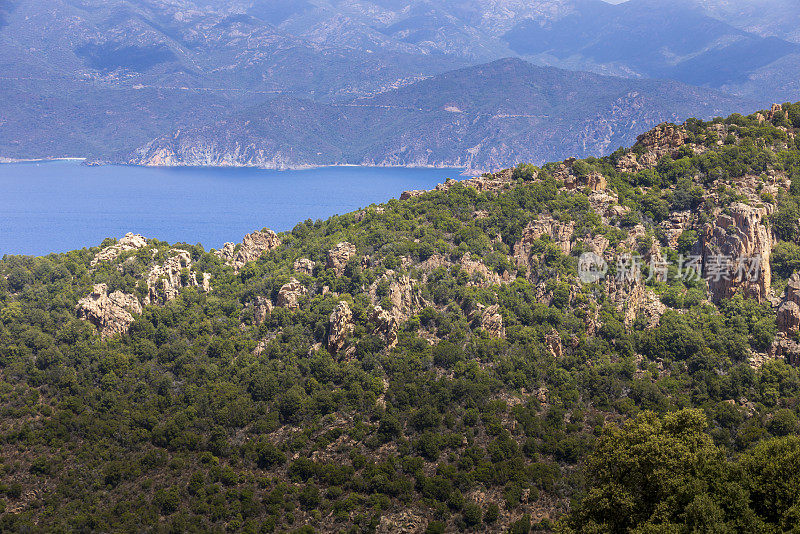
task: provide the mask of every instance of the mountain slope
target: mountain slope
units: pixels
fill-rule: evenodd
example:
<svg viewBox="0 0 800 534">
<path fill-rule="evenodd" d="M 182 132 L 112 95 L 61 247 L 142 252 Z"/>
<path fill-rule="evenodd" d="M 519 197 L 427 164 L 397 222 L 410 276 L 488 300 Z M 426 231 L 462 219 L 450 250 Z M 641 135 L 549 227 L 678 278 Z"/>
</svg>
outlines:
<svg viewBox="0 0 800 534">
<path fill-rule="evenodd" d="M 719 87 L 726 83 L 741 81 L 751 72 L 800 49 L 798 45 L 772 37 L 766 38 L 747 33 L 706 15 L 703 11 L 685 2 L 663 2 L 659 0 L 630 0 L 619 5 L 599 4 L 586 5 L 573 14 L 543 25 L 535 20 L 522 21 L 504 36 L 515 53 L 542 59 L 554 58 L 556 63 L 583 64 L 614 68 L 621 73 L 650 78 L 668 78 L 694 85 Z"/>
<path fill-rule="evenodd" d="M 800 42 L 800 28 L 797 22 L 800 18 L 800 4 L 792 0 L 691 0 L 710 15 L 749 32 L 764 36 L 773 36 L 794 42 Z"/>
<path fill-rule="evenodd" d="M 186 243 L 171 244 L 131 234 L 66 254 L 0 257 L 0 524 L 3 532 L 377 532 L 614 532 L 779 532 L 797 523 L 800 370 L 800 103 L 722 119 L 660 125 L 610 157 L 527 165 L 461 182 L 454 181 L 326 220 L 301 222 L 290 232 L 256 231 L 216 252 Z M 758 272 L 740 273 L 739 262 L 758 261 Z"/>
<path fill-rule="evenodd" d="M 538 67 L 517 59 L 508 59 L 443 74 L 404 88 L 340 104 L 323 104 L 287 98 L 273 100 L 227 119 L 196 129 L 188 129 L 154 140 L 127 160 L 132 163 L 151 165 L 249 165 L 279 168 L 308 165 L 342 164 L 451 166 L 487 169 L 511 165 L 523 160 L 537 162 L 571 156 L 601 155 L 633 141 L 637 131 L 667 120 L 677 120 L 691 116 L 709 117 L 728 113 L 744 102 L 725 95 L 672 82 L 638 81 Z"/>
</svg>

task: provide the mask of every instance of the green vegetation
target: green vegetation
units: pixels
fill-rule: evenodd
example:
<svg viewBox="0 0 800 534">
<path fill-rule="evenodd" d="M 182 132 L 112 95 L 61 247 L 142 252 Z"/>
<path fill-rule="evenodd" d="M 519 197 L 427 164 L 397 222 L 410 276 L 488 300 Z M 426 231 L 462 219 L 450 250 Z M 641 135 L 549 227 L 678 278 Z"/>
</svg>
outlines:
<svg viewBox="0 0 800 534">
<path fill-rule="evenodd" d="M 4 257 L 0 263 L 0 491 L 2 531 L 375 532 L 408 511 L 429 531 L 730 532 L 789 532 L 800 520 L 798 409 L 800 373 L 779 358 L 754 369 L 750 355 L 767 352 L 778 334 L 771 305 L 739 297 L 710 304 L 704 283 L 670 276 L 646 285 L 668 308 L 652 326 L 642 311 L 630 321 L 602 284 L 577 285 L 578 258 L 598 236 L 608 240 L 610 250 L 659 248 L 667 259 L 690 252 L 702 237 L 702 227 L 687 229 L 670 245 L 660 223 L 676 211 L 691 211 L 704 225 L 736 201 L 754 202 L 737 179 L 780 173 L 794 184 L 779 191 L 770 222 L 780 240 L 774 252 L 775 287 L 781 289 L 800 261 L 796 210 L 800 204 L 800 154 L 790 137 L 799 106 L 763 125 L 753 116 L 686 124 L 691 143 L 652 167 L 634 172 L 619 170 L 618 161 L 641 148 L 576 163 L 579 179 L 602 173 L 626 215 L 599 215 L 587 189 L 565 190 L 558 165 L 518 167 L 506 189 L 481 191 L 463 185 L 321 221 L 305 221 L 281 236 L 282 245 L 236 271 L 200 246 L 174 245 L 190 253 L 194 262 L 183 278 L 211 273 L 212 291 L 189 287 L 165 305 L 147 305 L 127 333 L 102 340 L 92 325 L 76 318 L 75 305 L 98 283 L 143 298 L 147 267 L 168 257 L 170 245 L 157 241 L 94 268 L 89 265 L 100 247 L 44 257 Z M 400 323 L 395 347 L 389 350 L 371 318 L 375 301 L 391 308 L 391 282 L 407 275 L 422 302 Z M 529 223 L 543 216 L 553 223 L 574 224 L 569 253 L 549 234 L 531 240 L 526 266 L 517 265 L 519 247 Z M 294 276 L 309 290 L 295 311 L 278 306 L 260 323 L 252 305 L 258 296 L 277 302 L 279 289 Z M 331 314 L 341 300 L 348 303 L 354 318 L 347 350 L 334 355 L 325 350 Z M 341 275 L 324 267 L 327 250 L 346 240 L 359 250 Z M 506 335 L 492 335 L 474 312 L 497 304 Z M 317 262 L 312 275 L 294 273 L 293 264 L 300 257 Z M 719 124 L 733 138 L 720 145 L 710 141 Z M 640 223 L 644 232 L 632 242 L 627 234 Z M 479 261 L 486 271 L 467 268 Z"/>
</svg>

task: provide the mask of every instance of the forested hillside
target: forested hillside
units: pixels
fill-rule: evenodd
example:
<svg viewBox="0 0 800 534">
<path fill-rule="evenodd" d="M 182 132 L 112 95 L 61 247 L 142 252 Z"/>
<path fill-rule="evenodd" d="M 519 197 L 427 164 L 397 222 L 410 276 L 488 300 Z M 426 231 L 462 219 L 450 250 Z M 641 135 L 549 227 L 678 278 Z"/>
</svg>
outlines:
<svg viewBox="0 0 800 534">
<path fill-rule="evenodd" d="M 171 244 L 130 234 L 90 248 L 46 257 L 4 257 L 0 262 L 0 531 L 386 532 L 535 531 L 582 532 L 785 532 L 800 522 L 800 444 L 798 416 L 800 345 L 800 104 L 784 104 L 751 115 L 657 127 L 608 157 L 530 165 L 422 191 L 323 221 L 307 221 L 280 235 L 264 229 L 216 252 L 186 243 Z"/>
</svg>

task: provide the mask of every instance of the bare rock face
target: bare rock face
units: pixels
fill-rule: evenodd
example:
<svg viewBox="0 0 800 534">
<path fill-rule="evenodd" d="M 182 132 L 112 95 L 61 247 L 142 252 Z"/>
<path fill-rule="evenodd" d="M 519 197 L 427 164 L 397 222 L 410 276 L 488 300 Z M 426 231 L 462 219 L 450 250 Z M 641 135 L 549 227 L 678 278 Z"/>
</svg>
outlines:
<svg viewBox="0 0 800 534">
<path fill-rule="evenodd" d="M 794 273 L 789 280 L 782 300 L 778 306 L 776 320 L 778 329 L 785 334 L 790 335 L 797 333 L 800 329 L 800 273 Z"/>
<path fill-rule="evenodd" d="M 779 334 L 777 338 L 773 343 L 768 354 L 755 354 L 751 356 L 750 363 L 753 368 L 758 368 L 771 359 L 782 359 L 794 366 L 800 366 L 800 344 L 788 338 L 783 334 Z"/>
<path fill-rule="evenodd" d="M 504 326 L 502 316 L 499 312 L 499 305 L 496 304 L 488 307 L 478 302 L 470 314 L 470 319 L 479 318 L 481 327 L 484 330 L 492 337 L 505 338 L 506 335 Z"/>
<path fill-rule="evenodd" d="M 680 127 L 667 123 L 663 123 L 638 137 L 634 149 L 645 150 L 638 157 L 635 151 L 628 152 L 617 164 L 618 170 L 630 172 L 635 172 L 647 167 L 653 167 L 664 156 L 673 154 L 686 143 L 687 137 L 686 132 Z"/>
<path fill-rule="evenodd" d="M 147 246 L 147 240 L 139 234 L 128 233 L 115 244 L 105 248 L 98 253 L 89 264 L 93 267 L 99 263 L 111 261 L 115 260 L 121 254 L 128 251 L 141 249 Z"/>
<path fill-rule="evenodd" d="M 409 191 L 405 191 L 400 195 L 400 200 L 406 200 L 417 197 L 421 196 L 429 192 L 425 190 L 411 190 Z"/>
<path fill-rule="evenodd" d="M 349 261 L 356 253 L 356 246 L 347 242 L 343 242 L 338 244 L 328 252 L 326 266 L 327 269 L 334 269 L 337 275 L 341 276 L 344 272 L 346 266 Z"/>
<path fill-rule="evenodd" d="M 80 300 L 76 308 L 78 318 L 88 321 L 97 327 L 102 337 L 106 338 L 118 334 L 127 333 L 134 320 L 132 313 L 141 314 L 142 308 L 137 298 L 133 295 L 123 293 L 118 291 L 108 294 L 107 284 L 97 284 L 90 295 Z"/>
<path fill-rule="evenodd" d="M 293 278 L 286 284 L 285 284 L 280 288 L 277 299 L 277 306 L 289 309 L 299 309 L 299 299 L 307 294 L 307 290 L 299 281 Z"/>
<path fill-rule="evenodd" d="M 300 258 L 294 262 L 293 268 L 297 272 L 303 274 L 309 275 L 313 275 L 315 264 L 312 260 L 305 258 Z"/>
<path fill-rule="evenodd" d="M 393 308 L 389 311 L 400 321 L 407 320 L 410 316 L 427 306 L 428 303 L 421 297 L 418 286 L 407 276 L 403 275 L 391 280 L 388 290 L 388 298 Z M 387 272 L 387 275 L 392 276 L 394 273 Z"/>
<path fill-rule="evenodd" d="M 268 229 L 263 231 L 254 232 L 245 236 L 241 245 L 237 252 L 236 247 L 233 243 L 226 243 L 223 248 L 215 253 L 227 263 L 233 266 L 237 271 L 243 267 L 248 262 L 257 260 L 264 252 L 272 250 L 280 246 L 281 242 L 276 233 Z"/>
<path fill-rule="evenodd" d="M 591 192 L 597 192 L 604 191 L 607 186 L 606 178 L 600 173 L 592 173 L 585 176 L 576 176 L 572 174 L 567 174 L 565 172 L 564 185 L 569 190 L 588 188 Z"/>
<path fill-rule="evenodd" d="M 402 511 L 394 514 L 382 515 L 379 523 L 376 529 L 377 534 L 418 534 L 424 532 L 428 522 L 423 516 L 414 513 L 410 511 Z"/>
<path fill-rule="evenodd" d="M 269 298 L 262 296 L 258 296 L 248 306 L 248 308 L 252 309 L 254 323 L 259 326 L 265 322 L 267 317 L 270 315 L 274 308 L 273 304 Z"/>
<path fill-rule="evenodd" d="M 388 311 L 384 310 L 381 306 L 375 306 L 374 310 L 370 318 L 372 324 L 374 329 L 373 333 L 383 339 L 386 344 L 388 349 L 395 347 L 398 341 L 398 337 L 399 325 L 397 317 Z"/>
<path fill-rule="evenodd" d="M 329 318 L 329 335 L 327 347 L 330 354 L 336 354 L 342 351 L 347 344 L 347 339 L 352 332 L 354 327 L 352 311 L 346 301 L 341 301 Z"/>
<path fill-rule="evenodd" d="M 529 267 L 533 243 L 542 236 L 549 236 L 554 243 L 566 254 L 569 254 L 572 249 L 572 239 L 575 225 L 574 221 L 564 222 L 558 221 L 550 217 L 541 217 L 529 223 L 523 231 L 521 241 L 514 246 L 514 257 L 518 266 L 523 267 Z"/>
<path fill-rule="evenodd" d="M 512 279 L 510 273 L 507 271 L 502 275 L 491 269 L 481 261 L 473 260 L 470 253 L 466 253 L 462 258 L 460 263 L 461 269 L 469 275 L 471 279 L 477 274 L 482 281 L 476 280 L 469 280 L 468 285 L 473 286 L 486 287 L 510 282 Z"/>
<path fill-rule="evenodd" d="M 676 248 L 679 238 L 683 232 L 691 227 L 691 211 L 681 211 L 679 212 L 672 212 L 667 220 L 663 221 L 661 225 L 666 237 L 670 248 Z"/>
<path fill-rule="evenodd" d="M 553 328 L 549 333 L 545 335 L 545 343 L 549 350 L 552 355 L 556 358 L 560 359 L 563 354 L 563 349 L 561 341 L 561 337 L 558 331 Z"/>
<path fill-rule="evenodd" d="M 629 327 L 640 313 L 647 318 L 649 327 L 657 326 L 666 309 L 666 307 L 652 290 L 646 287 L 641 276 L 630 279 L 621 280 L 614 276 L 606 276 L 605 281 L 605 289 L 609 299 L 623 315 L 624 324 Z"/>
<path fill-rule="evenodd" d="M 201 285 L 190 270 L 192 263 L 191 254 L 184 250 L 173 250 L 174 255 L 168 258 L 163 264 L 152 267 L 147 277 L 148 295 L 145 299 L 144 305 L 155 304 L 164 304 L 176 298 L 182 289 L 187 287 L 209 287 L 209 278 L 204 274 L 203 284 Z"/>
<path fill-rule="evenodd" d="M 769 214 L 769 207 L 754 207 L 741 203 L 735 203 L 730 207 L 731 215 L 720 214 L 714 223 L 706 226 L 703 244 L 703 273 L 707 280 L 712 297 L 715 302 L 721 299 L 733 297 L 737 293 L 763 301 L 769 298 L 771 279 L 770 256 L 775 240 L 771 229 L 763 223 Z M 758 257 L 758 272 L 753 271 L 751 281 L 751 276 L 739 271 L 739 259 L 745 260 L 744 269 L 754 266 L 750 261 Z M 720 258 L 730 259 L 723 276 L 717 276 L 714 271 L 719 271 Z"/>
</svg>

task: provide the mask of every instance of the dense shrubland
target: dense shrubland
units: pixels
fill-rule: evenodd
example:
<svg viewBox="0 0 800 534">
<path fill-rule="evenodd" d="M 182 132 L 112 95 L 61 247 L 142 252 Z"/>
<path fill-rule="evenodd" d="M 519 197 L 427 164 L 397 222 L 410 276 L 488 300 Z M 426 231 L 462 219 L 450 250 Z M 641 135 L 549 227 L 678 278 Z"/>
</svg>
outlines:
<svg viewBox="0 0 800 534">
<path fill-rule="evenodd" d="M 617 164 L 628 151 L 575 163 L 574 175 L 603 174 L 627 214 L 606 224 L 591 207 L 586 190 L 566 191 L 557 177 L 559 164 L 514 169 L 512 187 L 493 193 L 460 186 L 319 221 L 306 221 L 280 236 L 283 244 L 237 272 L 198 245 L 173 245 L 191 253 L 193 273 L 211 273 L 213 291 L 190 287 L 164 306 L 146 306 L 126 334 L 101 341 L 93 326 L 76 318 L 75 306 L 98 282 L 127 293 L 144 294 L 141 276 L 148 264 L 168 256 L 170 245 L 153 240 L 148 247 L 90 269 L 99 247 L 37 258 L 7 256 L 0 261 L 0 483 L 3 531 L 376 531 L 406 510 L 431 532 L 450 530 L 529 530 L 717 532 L 788 531 L 800 522 L 798 473 L 798 370 L 777 358 L 754 369 L 749 354 L 766 351 L 777 335 L 773 306 L 738 296 L 715 305 L 707 300 L 704 283 L 671 277 L 647 283 L 668 308 L 655 326 L 640 316 L 630 325 L 600 285 L 577 285 L 577 257 L 587 249 L 578 241 L 568 255 L 546 235 L 532 243 L 532 268 L 519 268 L 510 256 L 529 222 L 546 212 L 554 221 L 573 222 L 575 238 L 603 235 L 612 246 L 623 242 L 632 226 L 644 224 L 643 251 L 658 243 L 668 258 L 689 251 L 700 238 L 695 230 L 685 230 L 674 249 L 666 246 L 659 225 L 675 211 L 693 210 L 701 220 L 743 198 L 734 181 L 771 172 L 785 173 L 792 186 L 763 202 L 776 205 L 770 220 L 777 237 L 772 264 L 776 291 L 800 265 L 800 152 L 792 132 L 800 126 L 800 106 L 794 105 L 765 122 L 737 115 L 710 123 L 691 121 L 684 127 L 702 154 L 687 145 L 649 169 L 622 173 Z M 377 282 L 378 299 L 389 298 L 382 276 L 389 270 L 410 276 L 427 304 L 399 326 L 397 346 L 389 350 L 370 324 L 373 303 L 365 290 Z M 247 305 L 260 295 L 273 300 L 292 276 L 312 290 L 294 311 L 277 306 L 260 325 Z M 344 300 L 353 312 L 352 351 L 346 358 L 324 349 L 332 311 Z M 326 251 L 346 240 L 360 251 L 340 275 L 324 267 Z M 490 336 L 471 313 L 478 306 L 499 305 L 506 337 Z M 509 280 L 497 286 L 458 264 L 467 255 Z M 293 261 L 305 257 L 317 263 L 312 275 L 294 273 Z M 447 263 L 423 273 L 420 263 L 437 256 Z M 548 342 L 555 331 L 564 345 L 559 355 Z M 718 146 L 716 124 L 730 132 Z"/>
</svg>

